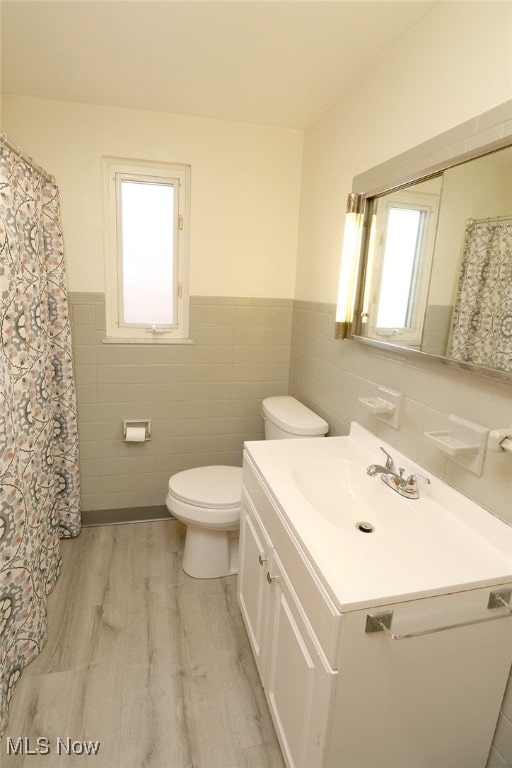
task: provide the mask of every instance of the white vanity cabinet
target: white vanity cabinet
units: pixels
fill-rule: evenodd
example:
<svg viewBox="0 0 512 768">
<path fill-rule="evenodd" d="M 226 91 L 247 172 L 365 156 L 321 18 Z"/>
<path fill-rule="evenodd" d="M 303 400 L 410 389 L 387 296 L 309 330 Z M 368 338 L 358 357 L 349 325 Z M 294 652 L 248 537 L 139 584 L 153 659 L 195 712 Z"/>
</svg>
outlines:
<svg viewBox="0 0 512 768">
<path fill-rule="evenodd" d="M 260 677 L 263 683 L 264 677 L 264 666 L 266 658 L 265 650 L 269 613 L 269 601 L 270 597 L 269 584 L 266 577 L 270 567 L 271 543 L 254 509 L 249 498 L 245 497 L 243 501 L 240 534 L 240 558 L 238 582 L 238 597 L 246 628 Z"/>
<path fill-rule="evenodd" d="M 272 588 L 270 592 L 268 632 L 266 648 L 266 662 L 264 685 L 271 714 L 279 732 L 281 745 L 287 764 L 293 766 L 322 766 L 330 708 L 337 672 L 331 668 L 318 642 L 278 555 L 274 550 L 272 557 L 271 568 Z"/>
<path fill-rule="evenodd" d="M 416 599 L 400 598 L 385 605 L 340 607 L 295 533 L 293 525 L 273 498 L 272 492 L 250 456 L 244 458 L 238 594 L 239 603 L 286 764 L 291 768 L 484 768 L 510 668 L 512 653 L 512 619 L 490 621 L 487 603 L 492 586 Z M 367 616 L 387 616 L 392 611 L 392 632 L 415 636 L 395 640 L 384 631 L 367 632 Z M 510 583 L 494 588 L 501 592 L 512 587 Z M 506 608 L 498 608 L 496 615 L 505 616 Z M 443 626 L 461 625 L 444 632 Z"/>
<path fill-rule="evenodd" d="M 326 739 L 326 731 L 337 672 L 331 664 L 338 655 L 337 642 L 340 615 L 298 548 L 292 544 L 291 531 L 278 519 L 265 491 L 249 470 L 245 477 L 240 538 L 240 562 L 238 588 L 239 602 L 258 669 L 286 762 L 291 766 L 322 766 Z M 250 496 L 246 486 L 251 488 Z M 325 644 L 323 648 L 319 636 Z"/>
</svg>

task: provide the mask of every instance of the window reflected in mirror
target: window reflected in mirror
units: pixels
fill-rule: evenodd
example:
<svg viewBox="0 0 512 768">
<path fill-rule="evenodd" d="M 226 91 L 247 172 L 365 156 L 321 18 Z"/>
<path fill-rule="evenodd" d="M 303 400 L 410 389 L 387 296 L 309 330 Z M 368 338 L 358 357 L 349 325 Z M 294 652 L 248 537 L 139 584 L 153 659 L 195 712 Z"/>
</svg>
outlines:
<svg viewBox="0 0 512 768">
<path fill-rule="evenodd" d="M 362 336 L 452 359 L 502 371 L 512 371 L 512 146 L 446 169 L 442 174 L 374 198 L 370 198 L 370 209 L 373 213 L 369 246 L 365 255 L 366 272 L 361 331 Z"/>
<path fill-rule="evenodd" d="M 378 338 L 399 337 L 402 343 L 419 346 L 421 342 L 435 238 L 442 180 L 438 178 L 417 186 L 414 190 L 406 189 L 388 195 L 377 203 L 374 221 L 376 231 L 373 239 L 375 251 L 373 263 L 376 267 L 372 275 L 371 295 L 369 311 L 370 332 Z"/>
</svg>

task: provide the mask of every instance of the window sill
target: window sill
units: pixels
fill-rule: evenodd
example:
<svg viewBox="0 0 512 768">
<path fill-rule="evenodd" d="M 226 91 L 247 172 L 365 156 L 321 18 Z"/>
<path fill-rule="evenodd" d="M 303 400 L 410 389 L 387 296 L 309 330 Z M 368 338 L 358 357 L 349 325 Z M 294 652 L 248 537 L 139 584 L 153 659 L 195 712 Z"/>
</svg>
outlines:
<svg viewBox="0 0 512 768">
<path fill-rule="evenodd" d="M 167 345 L 171 344 L 188 345 L 194 344 L 193 339 L 187 338 L 162 338 L 151 336 L 150 338 L 142 337 L 138 338 L 122 337 L 105 337 L 102 341 L 103 344 L 117 344 L 148 345 L 146 344 L 155 345 Z"/>
</svg>

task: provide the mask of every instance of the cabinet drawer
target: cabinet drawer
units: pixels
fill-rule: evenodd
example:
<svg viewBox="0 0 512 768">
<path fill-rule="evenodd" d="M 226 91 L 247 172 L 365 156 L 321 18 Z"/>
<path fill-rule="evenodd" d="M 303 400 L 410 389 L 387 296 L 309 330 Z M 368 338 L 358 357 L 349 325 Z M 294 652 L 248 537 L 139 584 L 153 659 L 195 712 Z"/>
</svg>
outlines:
<svg viewBox="0 0 512 768">
<path fill-rule="evenodd" d="M 337 609 L 317 575 L 313 570 L 291 528 L 274 505 L 266 490 L 260 482 L 248 459 L 244 456 L 243 481 L 243 493 L 248 497 L 271 541 L 273 548 L 279 552 L 279 557 L 288 575 L 296 594 L 308 617 L 312 629 L 331 668 L 338 669 L 341 615 Z"/>
</svg>

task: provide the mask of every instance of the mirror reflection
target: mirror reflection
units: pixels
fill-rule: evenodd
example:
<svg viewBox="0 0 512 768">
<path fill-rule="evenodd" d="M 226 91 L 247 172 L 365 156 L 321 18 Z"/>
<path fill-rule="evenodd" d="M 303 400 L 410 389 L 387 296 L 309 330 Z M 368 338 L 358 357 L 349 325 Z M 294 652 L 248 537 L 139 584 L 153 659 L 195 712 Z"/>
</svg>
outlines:
<svg viewBox="0 0 512 768">
<path fill-rule="evenodd" d="M 512 372 L 512 146 L 448 169 L 438 176 L 373 199 L 372 229 L 368 249 L 361 336 L 488 368 Z"/>
</svg>

